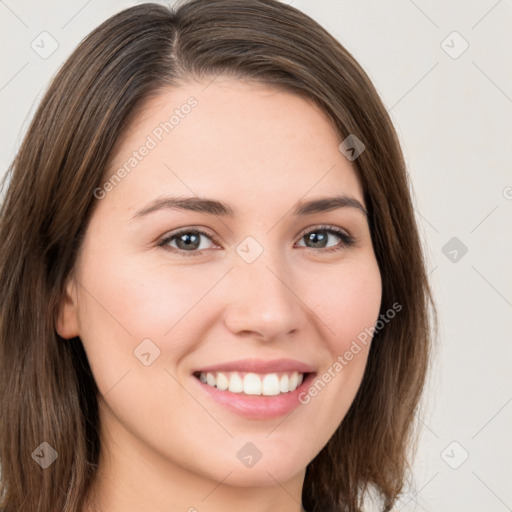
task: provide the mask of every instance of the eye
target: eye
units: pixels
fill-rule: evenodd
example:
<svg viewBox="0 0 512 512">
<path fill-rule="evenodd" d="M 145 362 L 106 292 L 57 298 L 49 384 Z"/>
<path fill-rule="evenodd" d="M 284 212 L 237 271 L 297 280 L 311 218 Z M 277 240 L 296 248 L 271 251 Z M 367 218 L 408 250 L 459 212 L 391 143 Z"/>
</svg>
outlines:
<svg viewBox="0 0 512 512">
<path fill-rule="evenodd" d="M 299 242 L 298 246 L 305 247 L 311 249 L 328 249 L 325 252 L 333 251 L 352 246 L 354 245 L 355 240 L 351 235 L 340 229 L 332 226 L 320 226 L 303 234 L 300 240 L 305 242 L 302 246 Z M 335 242 L 337 238 L 339 242 Z"/>
<path fill-rule="evenodd" d="M 215 243 L 214 237 L 202 230 L 189 228 L 167 236 L 160 242 L 159 241 L 158 246 L 166 246 L 184 252 L 189 252 L 191 256 L 195 252 L 205 249 L 211 248 L 208 243 L 203 243 L 205 238 Z"/>
<path fill-rule="evenodd" d="M 214 236 L 201 229 L 196 229 L 188 228 L 168 235 L 157 244 L 160 247 L 166 247 L 179 253 L 186 256 L 193 256 L 200 255 L 202 250 L 211 249 L 213 245 L 221 245 Z M 324 249 L 320 252 L 327 252 L 339 250 L 351 246 L 355 244 L 355 239 L 346 232 L 338 228 L 331 226 L 320 226 L 303 233 L 297 245 L 309 249 Z M 302 240 L 305 244 L 301 244 Z"/>
</svg>

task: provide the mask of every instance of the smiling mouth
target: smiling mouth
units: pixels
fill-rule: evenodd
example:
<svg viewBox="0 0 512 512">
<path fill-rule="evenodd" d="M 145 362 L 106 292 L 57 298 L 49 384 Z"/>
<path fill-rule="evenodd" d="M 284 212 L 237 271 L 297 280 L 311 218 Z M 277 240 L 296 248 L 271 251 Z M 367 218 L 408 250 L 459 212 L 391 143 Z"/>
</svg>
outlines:
<svg viewBox="0 0 512 512">
<path fill-rule="evenodd" d="M 210 372 L 195 372 L 194 376 L 206 385 L 216 388 L 221 391 L 225 391 L 245 395 L 277 396 L 295 391 L 309 374 L 295 371 L 289 372 L 259 373 L 231 371 L 212 371 Z"/>
</svg>

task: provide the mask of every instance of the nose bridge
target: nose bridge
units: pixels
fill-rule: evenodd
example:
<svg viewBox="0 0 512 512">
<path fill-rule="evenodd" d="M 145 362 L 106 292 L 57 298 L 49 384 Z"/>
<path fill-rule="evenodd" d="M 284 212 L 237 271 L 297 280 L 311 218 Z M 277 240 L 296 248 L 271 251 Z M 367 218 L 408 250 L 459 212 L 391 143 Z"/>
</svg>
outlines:
<svg viewBox="0 0 512 512">
<path fill-rule="evenodd" d="M 237 248 L 234 257 L 234 269 L 230 273 L 231 299 L 226 314 L 226 324 L 233 332 L 252 331 L 266 338 L 272 338 L 289 333 L 295 329 L 300 315 L 300 302 L 290 289 L 288 283 L 291 276 L 285 260 L 285 256 L 276 249 L 265 248 L 251 237 L 247 237 Z"/>
</svg>

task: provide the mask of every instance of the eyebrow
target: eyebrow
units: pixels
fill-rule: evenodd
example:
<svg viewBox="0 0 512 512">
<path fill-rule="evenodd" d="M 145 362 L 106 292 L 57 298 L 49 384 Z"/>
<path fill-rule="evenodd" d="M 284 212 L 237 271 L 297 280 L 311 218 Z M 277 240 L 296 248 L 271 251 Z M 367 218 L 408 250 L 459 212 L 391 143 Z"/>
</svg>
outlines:
<svg viewBox="0 0 512 512">
<path fill-rule="evenodd" d="M 164 209 L 173 209 L 193 211 L 206 214 L 234 217 L 235 212 L 228 204 L 221 201 L 206 198 L 194 197 L 163 197 L 155 200 L 137 212 L 132 218 L 132 220 L 137 220 L 153 212 Z M 367 218 L 367 212 L 361 202 L 355 198 L 344 195 L 320 198 L 307 201 L 299 201 L 293 208 L 292 213 L 298 216 L 302 216 L 331 211 L 340 208 L 353 208 L 361 211 Z"/>
</svg>

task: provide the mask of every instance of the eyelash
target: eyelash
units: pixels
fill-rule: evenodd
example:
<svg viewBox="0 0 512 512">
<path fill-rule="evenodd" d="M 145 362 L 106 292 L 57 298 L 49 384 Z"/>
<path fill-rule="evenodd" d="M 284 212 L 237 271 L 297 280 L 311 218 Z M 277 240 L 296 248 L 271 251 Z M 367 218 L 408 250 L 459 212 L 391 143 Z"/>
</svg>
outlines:
<svg viewBox="0 0 512 512">
<path fill-rule="evenodd" d="M 327 225 L 322 225 L 301 233 L 299 241 L 303 239 L 308 234 L 318 232 L 333 234 L 342 240 L 339 244 L 333 247 L 316 249 L 309 247 L 304 247 L 305 250 L 316 252 L 328 253 L 337 251 L 346 248 L 354 246 L 356 241 L 353 236 L 338 228 Z M 195 250 L 187 251 L 172 247 L 166 247 L 171 241 L 183 234 L 199 234 L 208 238 L 217 245 L 220 245 L 219 240 L 214 236 L 199 228 L 187 228 L 171 234 L 167 236 L 157 244 L 159 247 L 163 247 L 186 257 L 192 257 L 200 255 L 203 250 Z"/>
</svg>

